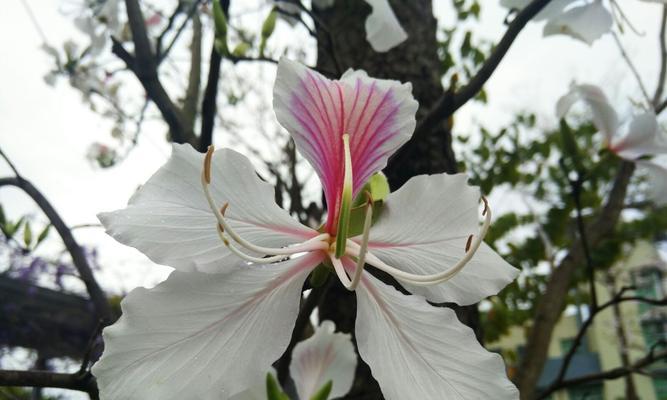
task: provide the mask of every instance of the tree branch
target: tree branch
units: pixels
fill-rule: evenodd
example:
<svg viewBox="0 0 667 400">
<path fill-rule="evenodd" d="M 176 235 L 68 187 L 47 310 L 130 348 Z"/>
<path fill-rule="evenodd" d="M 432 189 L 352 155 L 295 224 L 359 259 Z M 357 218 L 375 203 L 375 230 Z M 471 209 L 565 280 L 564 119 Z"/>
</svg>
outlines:
<svg viewBox="0 0 667 400">
<path fill-rule="evenodd" d="M 653 99 L 653 104 L 656 108 L 660 102 L 664 90 L 666 75 L 667 77 L 667 4 L 663 8 L 659 41 L 660 45 L 660 55 L 661 65 L 655 93 Z"/>
<path fill-rule="evenodd" d="M 14 177 L 0 178 L 0 187 L 7 186 L 13 186 L 21 189 L 34 200 L 47 217 L 62 239 L 66 248 L 69 253 L 81 279 L 84 283 L 94 306 L 98 319 L 102 320 L 108 323 L 112 321 L 112 314 L 111 309 L 104 293 L 95 279 L 87 258 L 83 250 L 79 245 L 73 236 L 70 230 L 57 212 L 53 207 L 37 188 L 20 176 Z"/>
<path fill-rule="evenodd" d="M 610 307 L 624 302 L 635 301 L 659 306 L 663 305 L 667 305 L 667 298 L 659 299 L 655 299 L 639 296 L 622 296 L 629 290 L 634 290 L 634 287 L 623 287 L 615 294 L 613 298 L 596 308 L 591 310 L 589 317 L 583 322 L 572 345 L 564 357 L 560 368 L 556 378 L 553 383 L 538 396 L 537 400 L 546 398 L 554 392 L 563 388 L 563 384 L 566 373 L 577 350 L 580 346 L 586 333 L 592 324 L 596 316 L 604 310 Z"/>
<path fill-rule="evenodd" d="M 663 350 L 659 352 L 651 351 L 644 357 L 638 360 L 630 366 L 624 366 L 601 372 L 587 375 L 562 381 L 559 385 L 554 387 L 551 391 L 552 392 L 565 388 L 604 380 L 611 380 L 623 377 L 629 374 L 636 373 L 643 368 L 663 359 L 667 359 L 667 350 Z M 538 399 L 546 398 L 546 396 L 541 395 Z"/>
<path fill-rule="evenodd" d="M 182 110 L 183 119 L 187 130 L 194 132 L 194 127 L 197 115 L 200 94 L 201 78 L 201 71 L 202 53 L 201 49 L 202 41 L 202 25 L 199 17 L 196 13 L 192 18 L 193 25 L 192 30 L 192 41 L 190 47 L 190 69 L 188 77 L 188 83 L 183 101 Z"/>
<path fill-rule="evenodd" d="M 130 55 L 118 40 L 112 37 L 112 52 L 124 61 L 129 69 L 135 74 L 144 88 L 148 97 L 155 103 L 169 127 L 171 136 L 173 141 L 179 143 L 191 142 L 195 135 L 190 131 L 186 130 L 180 111 L 172 101 L 159 80 L 156 60 L 151 48 L 150 42 L 148 38 L 143 15 L 137 0 L 125 0 L 129 24 L 134 44 L 135 56 Z"/>
<path fill-rule="evenodd" d="M 548 346 L 555 326 L 565 305 L 566 297 L 574 273 L 578 267 L 584 263 L 584 253 L 581 243 L 577 241 L 573 243 L 567 255 L 550 276 L 545 290 L 537 304 L 533 320 L 533 325 L 528 334 L 525 353 L 527 356 L 522 360 L 516 380 L 523 400 L 531 398 L 547 357 Z M 635 168 L 635 163 L 623 161 L 616 175 L 613 186 L 603 210 L 587 231 L 590 246 L 593 247 L 613 231 L 623 207 L 628 185 Z"/>
<path fill-rule="evenodd" d="M 89 372 L 83 375 L 76 373 L 72 374 L 58 373 L 47 371 L 31 371 L 9 370 L 0 370 L 0 386 L 25 387 L 58 388 L 79 391 L 88 393 L 92 399 L 99 399 L 98 390 L 95 378 Z"/>
<path fill-rule="evenodd" d="M 457 110 L 480 92 L 484 85 L 491 76 L 502 60 L 518 35 L 530 20 L 542 10 L 551 0 L 533 0 L 530 4 L 525 7 L 514 19 L 509 25 L 505 33 L 489 57 L 477 73 L 466 86 L 455 92 L 448 90 L 442 96 L 427 113 L 425 117 L 418 123 L 413 136 L 413 140 L 418 140 L 429 132 L 439 123 L 446 120 Z"/>
<path fill-rule="evenodd" d="M 203 153 L 213 141 L 213 132 L 215 121 L 215 117 L 217 113 L 217 100 L 218 86 L 220 75 L 220 71 L 222 59 L 222 55 L 218 52 L 214 43 L 211 50 L 207 82 L 202 103 L 202 116 L 201 129 L 198 148 Z M 225 16 L 228 17 L 228 12 L 230 5 L 230 0 L 222 0 L 220 4 Z M 221 0 L 212 0 L 216 2 Z"/>
</svg>

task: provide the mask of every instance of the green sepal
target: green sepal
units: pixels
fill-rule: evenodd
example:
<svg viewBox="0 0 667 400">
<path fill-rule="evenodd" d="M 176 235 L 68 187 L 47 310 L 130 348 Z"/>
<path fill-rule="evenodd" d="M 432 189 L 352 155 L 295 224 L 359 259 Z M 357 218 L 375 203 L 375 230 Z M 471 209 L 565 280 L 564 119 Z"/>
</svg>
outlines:
<svg viewBox="0 0 667 400">
<path fill-rule="evenodd" d="M 29 222 L 26 222 L 24 226 L 23 235 L 23 240 L 26 247 L 26 248 L 30 248 L 31 246 L 33 237 L 32 232 L 31 226 Z"/>
<path fill-rule="evenodd" d="M 268 400 L 290 400 L 288 396 L 284 393 L 271 373 L 269 372 L 266 377 L 266 381 L 267 397 Z"/>
<path fill-rule="evenodd" d="M 350 220 L 348 230 L 348 237 L 351 238 L 363 234 L 363 229 L 366 216 L 366 202 L 351 209 Z M 372 203 L 373 211 L 371 223 L 371 227 L 376 222 L 380 215 L 384 202 L 382 201 L 375 201 Z"/>
<path fill-rule="evenodd" d="M 387 200 L 386 199 L 390 193 L 390 189 L 388 181 L 385 175 L 381 172 L 378 172 L 371 176 L 371 177 L 367 183 L 370 187 L 371 198 L 372 198 L 374 202 Z"/>
<path fill-rule="evenodd" d="M 326 384 L 321 387 L 310 399 L 311 400 L 327 400 L 329 395 L 330 395 L 332 388 L 332 380 L 329 380 Z"/>
<path fill-rule="evenodd" d="M 314 269 L 310 276 L 309 281 L 312 287 L 315 288 L 320 287 L 325 284 L 329 276 L 331 270 L 331 266 L 328 266 L 323 263 L 321 263 Z M 330 262 L 327 258 L 326 261 Z"/>
</svg>

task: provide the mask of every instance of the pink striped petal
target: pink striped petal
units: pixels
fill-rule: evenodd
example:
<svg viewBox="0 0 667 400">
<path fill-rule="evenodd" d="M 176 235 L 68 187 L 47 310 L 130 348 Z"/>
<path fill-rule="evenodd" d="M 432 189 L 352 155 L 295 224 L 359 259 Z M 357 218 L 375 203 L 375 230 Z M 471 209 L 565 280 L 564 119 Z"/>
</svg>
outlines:
<svg viewBox="0 0 667 400">
<path fill-rule="evenodd" d="M 385 167 L 389 156 L 411 137 L 416 123 L 415 116 L 418 106 L 412 95 L 411 83 L 369 78 L 365 72 L 349 70 L 338 80 L 330 80 L 298 63 L 282 58 L 279 63 L 274 92 L 274 107 L 278 121 L 290 132 L 300 152 L 313 166 L 321 180 L 330 212 L 328 217 L 327 228 L 331 228 L 334 223 L 342 189 L 344 172 L 342 134 L 349 134 L 353 174 L 353 189 L 355 195 L 371 175 Z"/>
</svg>

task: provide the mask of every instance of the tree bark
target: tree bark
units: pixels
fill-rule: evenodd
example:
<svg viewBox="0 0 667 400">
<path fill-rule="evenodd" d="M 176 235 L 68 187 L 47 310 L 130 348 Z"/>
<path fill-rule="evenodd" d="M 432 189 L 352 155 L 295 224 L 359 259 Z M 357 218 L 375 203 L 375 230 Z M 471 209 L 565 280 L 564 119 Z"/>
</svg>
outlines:
<svg viewBox="0 0 667 400">
<path fill-rule="evenodd" d="M 414 96 L 420 104 L 416 120 L 423 118 L 426 114 L 445 93 L 441 83 L 441 62 L 438 56 L 436 34 L 437 22 L 432 13 L 432 0 L 390 1 L 392 7 L 408 35 L 408 39 L 400 45 L 385 53 L 375 52 L 366 40 L 365 21 L 372 9 L 366 2 L 355 0 L 337 0 L 331 8 L 324 10 L 313 9 L 317 19 L 318 49 L 317 68 L 326 71 L 336 71 L 340 74 L 349 68 L 365 70 L 371 77 L 396 80 L 412 83 Z M 393 192 L 415 175 L 458 171 L 451 145 L 452 137 L 445 120 L 416 141 L 412 139 L 391 158 L 385 171 Z M 342 331 L 354 333 L 356 297 L 339 285 L 332 285 L 319 311 L 320 319 L 332 319 Z M 367 365 L 360 361 L 357 372 L 357 379 L 348 398 L 382 398 L 379 387 L 372 377 Z M 455 307 L 459 318 L 479 333 L 479 323 L 477 306 Z"/>
</svg>

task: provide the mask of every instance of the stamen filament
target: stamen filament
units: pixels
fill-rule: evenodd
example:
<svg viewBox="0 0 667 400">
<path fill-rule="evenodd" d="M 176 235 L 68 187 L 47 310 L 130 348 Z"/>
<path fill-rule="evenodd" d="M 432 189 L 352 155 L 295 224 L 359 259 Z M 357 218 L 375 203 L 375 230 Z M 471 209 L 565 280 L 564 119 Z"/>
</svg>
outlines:
<svg viewBox="0 0 667 400">
<path fill-rule="evenodd" d="M 347 274 L 340 258 L 336 258 L 334 254 L 328 253 L 330 260 L 339 279 L 341 283 L 346 289 L 351 290 L 355 289 L 351 289 L 352 285 L 352 281 L 350 279 Z"/>
<path fill-rule="evenodd" d="M 361 245 L 357 257 L 357 261 L 354 273 L 349 290 L 355 290 L 360 280 L 365 264 L 366 255 L 373 212 L 373 201 L 369 194 L 367 194 L 368 198 L 367 207 L 364 223 Z"/>
<path fill-rule="evenodd" d="M 276 262 L 281 261 L 287 258 L 287 255 L 278 255 L 270 257 L 256 257 L 248 255 L 244 253 L 235 247 L 225 236 L 222 229 L 218 226 L 217 230 L 219 235 L 221 239 L 225 245 L 229 250 L 240 258 L 254 264 L 267 264 Z"/>
<path fill-rule="evenodd" d="M 385 263 L 369 251 L 366 255 L 366 263 L 370 264 L 379 269 L 390 274 L 398 280 L 407 283 L 418 286 L 426 286 L 438 284 L 449 280 L 462 270 L 472 258 L 480 246 L 489 228 L 491 219 L 491 212 L 486 201 L 486 199 L 482 198 L 485 204 L 485 208 L 482 214 L 485 216 L 484 221 L 479 233 L 473 239 L 469 249 L 462 258 L 452 267 L 444 271 L 435 274 L 423 275 L 410 273 L 400 270 Z M 347 242 L 351 249 L 351 253 L 356 252 L 361 250 L 361 246 L 351 240 Z"/>
<path fill-rule="evenodd" d="M 260 254 L 271 255 L 281 255 L 285 256 L 292 255 L 296 253 L 318 250 L 325 250 L 329 247 L 326 242 L 329 238 L 329 233 L 324 233 L 320 234 L 299 244 L 292 246 L 280 248 L 275 248 L 260 246 L 251 243 L 239 236 L 235 231 L 226 221 L 223 215 L 224 210 L 229 206 L 226 204 L 219 210 L 210 192 L 211 166 L 212 155 L 214 151 L 214 146 L 209 146 L 204 162 L 201 180 L 205 196 L 210 207 L 223 231 L 229 235 L 233 240 L 246 249 Z"/>
</svg>

